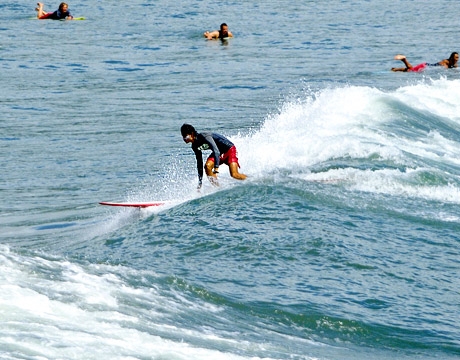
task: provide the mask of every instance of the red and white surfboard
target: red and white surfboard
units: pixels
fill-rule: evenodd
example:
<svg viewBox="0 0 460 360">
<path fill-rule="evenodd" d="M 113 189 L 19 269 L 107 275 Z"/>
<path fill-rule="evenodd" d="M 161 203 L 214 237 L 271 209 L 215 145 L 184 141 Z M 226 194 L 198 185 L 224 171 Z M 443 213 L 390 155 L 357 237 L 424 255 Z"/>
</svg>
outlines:
<svg viewBox="0 0 460 360">
<path fill-rule="evenodd" d="M 155 201 L 151 202 L 136 202 L 138 203 L 132 202 L 119 202 L 121 203 L 114 202 L 99 202 L 100 205 L 112 206 L 123 207 L 131 207 L 140 208 L 155 207 L 162 206 L 166 204 L 166 202 L 162 201 Z"/>
</svg>

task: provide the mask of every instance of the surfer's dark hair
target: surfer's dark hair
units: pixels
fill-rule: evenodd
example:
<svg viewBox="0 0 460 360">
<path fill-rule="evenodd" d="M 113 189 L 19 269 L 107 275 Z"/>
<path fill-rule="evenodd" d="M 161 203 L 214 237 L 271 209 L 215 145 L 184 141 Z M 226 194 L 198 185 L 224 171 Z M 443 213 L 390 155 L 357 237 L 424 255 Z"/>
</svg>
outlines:
<svg viewBox="0 0 460 360">
<path fill-rule="evenodd" d="M 192 125 L 188 124 L 183 124 L 181 127 L 181 133 L 184 138 L 187 135 L 196 135 L 196 131 L 194 127 Z"/>
<path fill-rule="evenodd" d="M 59 11 L 62 11 L 62 9 L 64 6 L 65 4 L 68 8 L 68 4 L 64 2 L 61 2 L 59 6 Z"/>
<path fill-rule="evenodd" d="M 459 55 L 458 54 L 457 52 L 452 52 L 448 60 L 449 62 L 448 66 L 449 68 L 453 68 L 455 63 L 455 55 Z"/>
</svg>

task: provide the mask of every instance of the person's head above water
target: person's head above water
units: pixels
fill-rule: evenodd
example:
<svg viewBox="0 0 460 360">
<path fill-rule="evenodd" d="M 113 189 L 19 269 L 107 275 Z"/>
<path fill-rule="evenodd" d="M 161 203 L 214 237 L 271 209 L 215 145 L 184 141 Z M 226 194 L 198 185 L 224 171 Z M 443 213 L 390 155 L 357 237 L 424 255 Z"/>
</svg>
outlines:
<svg viewBox="0 0 460 360">
<path fill-rule="evenodd" d="M 195 138 L 197 133 L 196 132 L 195 128 L 192 125 L 184 123 L 181 127 L 181 134 L 183 138 L 184 141 L 188 143 L 189 142 L 193 139 L 191 138 Z"/>
<path fill-rule="evenodd" d="M 228 35 L 228 25 L 226 23 L 222 23 L 220 26 L 220 29 L 221 37 L 227 37 Z"/>
<path fill-rule="evenodd" d="M 448 68 L 455 67 L 459 59 L 459 54 L 457 52 L 453 52 L 450 56 L 448 60 L 449 62 Z"/>
<path fill-rule="evenodd" d="M 68 4 L 64 2 L 62 2 L 59 6 L 59 11 L 63 12 L 64 13 L 68 11 Z"/>
</svg>

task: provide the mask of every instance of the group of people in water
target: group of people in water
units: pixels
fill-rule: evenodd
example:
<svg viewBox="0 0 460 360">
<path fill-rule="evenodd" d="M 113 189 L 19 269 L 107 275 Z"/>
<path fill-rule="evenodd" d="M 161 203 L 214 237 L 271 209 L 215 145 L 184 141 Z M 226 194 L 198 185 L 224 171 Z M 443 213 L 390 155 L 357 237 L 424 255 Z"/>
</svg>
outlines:
<svg viewBox="0 0 460 360">
<path fill-rule="evenodd" d="M 399 60 L 404 63 L 405 67 L 397 68 L 395 67 L 390 70 L 397 72 L 419 72 L 430 66 L 441 66 L 445 68 L 457 68 L 459 56 L 457 52 L 453 52 L 448 59 L 444 59 L 436 63 L 430 63 L 424 62 L 414 66 L 410 64 L 405 55 L 401 55 L 399 54 L 394 57 L 395 60 Z M 51 12 L 45 12 L 43 3 L 39 2 L 38 1 L 36 10 L 38 19 L 69 20 L 73 19 L 73 18 L 68 9 L 68 4 L 64 2 L 60 3 L 58 10 Z M 232 32 L 228 30 L 228 26 L 226 23 L 222 23 L 219 30 L 204 32 L 203 36 L 209 40 L 213 40 L 218 39 L 222 40 L 233 37 Z"/>
<path fill-rule="evenodd" d="M 240 180 L 244 180 L 247 176 L 239 172 L 239 166 L 236 147 L 231 141 L 222 135 L 216 133 L 208 132 L 198 133 L 192 125 L 185 124 L 181 127 L 181 131 L 184 142 L 193 144 L 191 145 L 196 157 L 199 182 L 198 187 L 201 189 L 204 169 L 211 184 L 215 186 L 219 185 L 217 178 L 220 164 L 224 164 L 228 165 L 231 177 Z M 38 19 L 67 20 L 72 20 L 73 18 L 69 11 L 67 3 L 62 2 L 57 10 L 53 12 L 45 12 L 43 3 L 38 2 L 36 10 Z M 228 24 L 222 23 L 219 30 L 211 32 L 207 31 L 203 34 L 208 40 L 219 39 L 223 40 L 234 36 L 228 29 Z M 203 167 L 202 150 L 212 150 Z"/>
<path fill-rule="evenodd" d="M 201 188 L 202 184 L 203 172 L 205 171 L 208 178 L 212 185 L 218 186 L 217 176 L 220 164 L 224 164 L 228 165 L 231 176 L 236 179 L 243 180 L 248 176 L 239 172 L 239 164 L 235 145 L 228 139 L 220 134 L 209 132 L 198 133 L 192 125 L 188 124 L 183 124 L 181 128 L 181 132 L 184 142 L 191 143 L 196 158 L 199 182 L 197 188 Z M 418 72 L 422 71 L 429 66 L 441 66 L 445 68 L 457 68 L 459 57 L 458 52 L 453 52 L 448 59 L 444 59 L 437 63 L 430 63 L 424 62 L 414 66 L 410 64 L 405 55 L 396 55 L 393 59 L 402 61 L 406 67 L 390 69 L 395 72 Z M 53 12 L 45 12 L 43 3 L 38 2 L 36 10 L 38 19 L 69 20 L 74 19 L 69 11 L 67 3 L 62 2 L 57 10 Z M 223 40 L 227 38 L 233 37 L 226 23 L 222 23 L 220 29 L 211 32 L 207 31 L 203 34 L 206 39 L 211 40 L 219 39 Z M 212 150 L 203 167 L 202 150 Z"/>
</svg>

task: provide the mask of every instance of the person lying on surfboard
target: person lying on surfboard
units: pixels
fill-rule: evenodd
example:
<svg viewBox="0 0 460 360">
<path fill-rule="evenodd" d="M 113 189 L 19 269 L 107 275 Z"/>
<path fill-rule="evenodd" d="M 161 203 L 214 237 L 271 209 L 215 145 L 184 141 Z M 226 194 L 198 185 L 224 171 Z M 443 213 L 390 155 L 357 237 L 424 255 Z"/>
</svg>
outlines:
<svg viewBox="0 0 460 360">
<path fill-rule="evenodd" d="M 68 4 L 64 2 L 62 2 L 59 6 L 58 10 L 57 10 L 53 12 L 45 12 L 43 7 L 43 3 L 39 2 L 37 4 L 37 8 L 35 9 L 37 12 L 37 18 L 40 19 L 64 20 L 69 20 L 73 19 L 73 17 L 70 13 L 68 9 Z"/>
<path fill-rule="evenodd" d="M 204 167 L 207 176 L 211 184 L 218 187 L 217 175 L 219 169 L 219 165 L 223 163 L 229 166 L 230 175 L 234 178 L 239 180 L 243 180 L 247 178 L 246 174 L 239 173 L 239 166 L 236 147 L 230 140 L 219 134 L 210 132 L 197 133 L 194 127 L 189 124 L 183 124 L 181 128 L 181 133 L 185 143 L 191 143 L 192 150 L 194 151 L 197 163 L 198 177 L 199 178 L 198 189 L 200 189 L 202 185 L 203 171 L 203 165 L 202 150 L 211 150 L 212 152 L 207 159 Z"/>
<path fill-rule="evenodd" d="M 216 30 L 211 32 L 207 31 L 204 33 L 204 37 L 205 37 L 209 40 L 217 39 L 221 39 L 221 40 L 228 37 L 233 37 L 233 35 L 228 29 L 228 27 L 226 23 L 222 23 L 220 26 L 220 30 Z"/>
<path fill-rule="evenodd" d="M 404 55 L 397 55 L 393 58 L 396 60 L 401 60 L 405 64 L 405 68 L 392 68 L 391 70 L 395 72 L 401 71 L 402 72 L 419 72 L 423 70 L 428 66 L 442 66 L 445 68 L 456 68 L 459 57 L 458 52 L 453 52 L 448 59 L 444 59 L 437 63 L 431 64 L 425 62 L 417 65 L 416 66 L 412 66 Z"/>
</svg>

